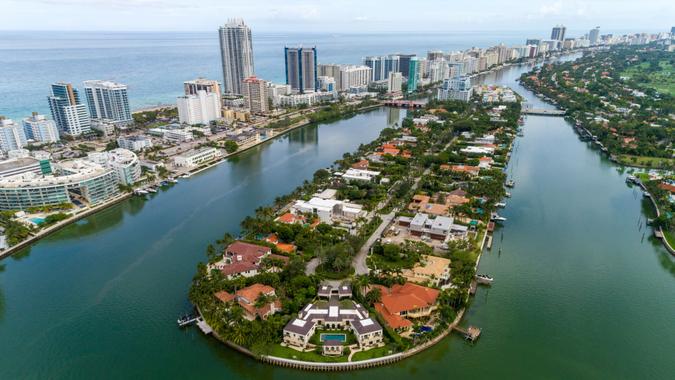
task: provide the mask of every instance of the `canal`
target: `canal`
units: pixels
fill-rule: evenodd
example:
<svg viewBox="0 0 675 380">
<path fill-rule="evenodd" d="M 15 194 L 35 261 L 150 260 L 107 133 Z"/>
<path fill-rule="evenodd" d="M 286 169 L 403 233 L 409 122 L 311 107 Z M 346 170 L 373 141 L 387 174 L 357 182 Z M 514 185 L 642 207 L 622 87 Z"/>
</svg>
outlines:
<svg viewBox="0 0 675 380">
<path fill-rule="evenodd" d="M 480 288 L 464 321 L 483 328 L 483 336 L 472 346 L 455 335 L 420 355 L 388 367 L 343 374 L 303 373 L 259 364 L 201 335 L 195 328 L 180 330 L 175 327 L 175 317 L 189 307 L 185 295 L 197 261 L 203 260 L 205 246 L 226 231 L 237 232 L 239 221 L 259 206 L 288 191 L 359 144 L 375 137 L 379 130 L 402 116 L 383 109 L 325 126 L 305 128 L 242 155 L 177 185 L 148 202 L 132 199 L 59 232 L 24 253 L 0 262 L 0 378 L 32 377 L 37 378 L 150 378 L 205 377 L 273 379 L 311 378 L 398 379 L 423 378 L 671 378 L 675 368 L 671 352 L 675 344 L 675 330 L 672 326 L 675 309 L 675 263 L 644 226 L 645 205 L 639 192 L 627 187 L 622 173 L 587 144 L 580 141 L 562 118 L 528 116 L 523 137 L 517 139 L 508 173 L 517 182 L 503 214 L 509 220 L 496 233 L 492 250 L 484 253 L 479 270 L 496 278 L 492 288 Z M 528 67 L 511 67 L 481 79 L 488 83 L 510 85 L 538 107 L 546 107 L 514 81 Z"/>
</svg>

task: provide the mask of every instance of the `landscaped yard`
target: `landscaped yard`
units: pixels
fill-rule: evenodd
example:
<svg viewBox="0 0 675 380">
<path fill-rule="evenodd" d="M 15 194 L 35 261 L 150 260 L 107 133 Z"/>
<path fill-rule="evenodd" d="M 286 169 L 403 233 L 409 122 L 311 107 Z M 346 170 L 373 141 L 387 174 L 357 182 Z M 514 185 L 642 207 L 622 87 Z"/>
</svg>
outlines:
<svg viewBox="0 0 675 380">
<path fill-rule="evenodd" d="M 626 155 L 620 155 L 617 160 L 622 164 L 630 166 L 648 167 L 653 168 L 668 167 L 672 167 L 675 163 L 674 159 L 659 157 L 636 156 Z"/>
<path fill-rule="evenodd" d="M 374 348 L 370 350 L 355 353 L 352 358 L 352 362 L 356 361 L 360 361 L 370 359 L 377 358 L 385 356 L 392 354 L 396 352 L 394 348 L 390 346 L 383 346 L 385 347 Z"/>
<path fill-rule="evenodd" d="M 278 344 L 270 344 L 268 347 L 268 355 L 283 358 L 313 362 L 347 362 L 347 355 L 336 357 L 328 357 L 314 351 L 310 352 L 300 352 L 288 347 L 284 347 Z"/>
</svg>

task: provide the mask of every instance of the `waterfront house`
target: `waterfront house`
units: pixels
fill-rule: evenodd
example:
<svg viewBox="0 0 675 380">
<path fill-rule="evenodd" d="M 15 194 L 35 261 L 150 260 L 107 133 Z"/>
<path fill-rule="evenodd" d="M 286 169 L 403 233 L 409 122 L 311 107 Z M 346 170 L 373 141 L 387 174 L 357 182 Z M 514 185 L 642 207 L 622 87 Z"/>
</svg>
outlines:
<svg viewBox="0 0 675 380">
<path fill-rule="evenodd" d="M 231 244 L 226 248 L 222 259 L 214 263 L 207 266 L 208 271 L 215 270 L 220 270 L 227 279 L 231 279 L 238 276 L 249 277 L 255 276 L 262 271 L 262 263 L 264 258 L 277 259 L 286 263 L 288 262 L 288 257 L 279 255 L 272 254 L 271 248 L 254 244 L 238 241 Z M 273 267 L 272 270 L 279 270 Z"/>
<path fill-rule="evenodd" d="M 244 318 L 251 321 L 257 318 L 264 319 L 282 309 L 280 301 L 276 299 L 275 289 L 273 287 L 257 283 L 237 291 L 233 294 L 223 291 L 217 292 L 214 296 L 225 304 L 236 303 L 243 308 L 244 314 Z M 255 306 L 258 302 L 259 298 L 264 296 L 268 301 L 261 305 Z"/>
<path fill-rule="evenodd" d="M 458 165 L 441 165 L 441 169 L 443 170 L 447 170 L 451 171 L 455 173 L 466 173 L 470 175 L 471 176 L 476 176 L 478 175 L 480 171 L 480 167 L 460 164 Z"/>
<path fill-rule="evenodd" d="M 365 170 L 351 168 L 341 175 L 342 178 L 348 181 L 369 182 L 373 182 L 375 178 L 381 174 L 379 171 L 375 171 Z"/>
<path fill-rule="evenodd" d="M 367 170 L 369 166 L 369 161 L 365 159 L 363 159 L 351 165 L 352 168 L 355 169 L 363 170 Z"/>
<path fill-rule="evenodd" d="M 318 301 L 307 305 L 301 310 L 296 318 L 291 319 L 283 329 L 283 343 L 289 347 L 299 350 L 304 350 L 317 329 L 328 330 L 345 330 L 353 332 L 361 350 L 366 350 L 383 345 L 383 329 L 375 319 L 370 317 L 367 309 L 355 302 L 347 299 L 341 300 L 325 287 L 321 294 L 330 294 L 328 301 Z M 335 345 L 323 341 L 324 345 L 334 346 Z M 341 286 L 337 292 L 344 291 Z"/>
<path fill-rule="evenodd" d="M 450 269 L 451 260 L 435 256 L 427 255 L 422 255 L 420 262 L 416 263 L 414 267 L 410 269 L 404 269 L 402 272 L 403 277 L 405 277 L 407 281 L 419 284 L 428 284 L 437 287 L 441 287 L 450 283 L 450 279 L 451 267 Z"/>
<path fill-rule="evenodd" d="M 426 287 L 408 282 L 403 285 L 396 284 L 390 288 L 379 285 L 372 285 L 371 288 L 380 288 L 381 296 L 380 302 L 375 304 L 375 309 L 388 326 L 397 331 L 402 332 L 409 331 L 413 324 L 410 319 L 425 318 L 430 316 L 437 308 L 437 299 L 440 293 L 439 290 Z"/>
<path fill-rule="evenodd" d="M 355 204 L 333 199 L 324 199 L 317 197 L 312 197 L 309 201 L 297 200 L 291 208 L 291 212 L 295 215 L 304 215 L 308 214 L 317 216 L 322 223 L 331 224 L 334 222 L 346 222 L 350 223 L 355 221 L 360 217 L 365 217 L 366 213 L 363 209 L 362 205 Z"/>
</svg>

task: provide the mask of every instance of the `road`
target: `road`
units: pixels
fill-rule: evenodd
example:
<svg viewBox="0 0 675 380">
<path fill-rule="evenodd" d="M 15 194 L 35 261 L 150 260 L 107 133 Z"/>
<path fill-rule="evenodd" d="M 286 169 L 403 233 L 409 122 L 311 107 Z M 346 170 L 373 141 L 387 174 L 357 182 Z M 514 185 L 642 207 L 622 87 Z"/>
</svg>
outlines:
<svg viewBox="0 0 675 380">
<path fill-rule="evenodd" d="M 392 222 L 395 217 L 395 210 L 390 213 L 382 216 L 382 222 L 361 248 L 355 257 L 353 263 L 355 270 L 355 275 L 364 275 L 369 273 L 369 270 L 366 264 L 366 259 L 371 247 L 382 234 L 387 226 Z"/>
</svg>

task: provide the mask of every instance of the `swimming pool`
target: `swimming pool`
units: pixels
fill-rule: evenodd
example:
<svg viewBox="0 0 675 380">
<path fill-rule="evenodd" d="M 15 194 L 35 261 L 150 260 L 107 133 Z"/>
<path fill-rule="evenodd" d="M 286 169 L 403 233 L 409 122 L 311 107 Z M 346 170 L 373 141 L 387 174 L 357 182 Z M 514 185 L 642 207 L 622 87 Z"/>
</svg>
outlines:
<svg viewBox="0 0 675 380">
<path fill-rule="evenodd" d="M 346 340 L 346 334 L 328 334 L 324 333 L 320 335 L 320 339 L 322 342 L 329 341 L 334 341 L 345 342 Z"/>
<path fill-rule="evenodd" d="M 43 218 L 37 217 L 33 217 L 35 218 L 30 218 L 29 220 L 37 225 L 44 223 L 45 219 Z"/>
</svg>

